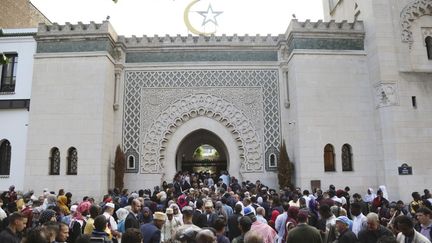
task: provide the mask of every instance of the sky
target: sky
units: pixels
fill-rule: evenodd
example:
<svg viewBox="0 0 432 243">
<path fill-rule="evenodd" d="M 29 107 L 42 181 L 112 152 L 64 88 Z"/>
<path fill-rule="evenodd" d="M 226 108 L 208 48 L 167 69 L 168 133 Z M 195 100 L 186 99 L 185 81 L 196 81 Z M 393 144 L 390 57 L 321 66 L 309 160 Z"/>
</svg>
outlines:
<svg viewBox="0 0 432 243">
<path fill-rule="evenodd" d="M 323 18 L 322 0 L 119 0 L 116 4 L 111 0 L 30 0 L 49 20 L 62 24 L 68 22 L 75 24 L 79 21 L 86 23 L 93 21 L 99 24 L 108 17 L 118 35 L 130 36 L 134 35 L 139 36 L 145 35 L 152 36 L 156 34 L 160 36 L 181 34 L 180 35 L 208 33 L 232 35 L 234 34 L 243 35 L 247 34 L 252 35 L 265 35 L 270 34 L 275 35 L 284 34 L 294 13 L 299 22 L 308 19 L 315 21 Z"/>
</svg>

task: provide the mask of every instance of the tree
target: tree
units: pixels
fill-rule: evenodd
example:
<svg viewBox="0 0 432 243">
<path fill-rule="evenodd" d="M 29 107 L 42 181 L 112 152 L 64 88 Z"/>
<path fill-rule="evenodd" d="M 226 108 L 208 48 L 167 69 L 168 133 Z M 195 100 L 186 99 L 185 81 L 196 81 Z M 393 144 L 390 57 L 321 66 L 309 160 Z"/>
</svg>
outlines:
<svg viewBox="0 0 432 243">
<path fill-rule="evenodd" d="M 10 62 L 8 58 L 6 57 L 4 53 L 0 53 L 0 65 L 8 64 Z"/>
<path fill-rule="evenodd" d="M 292 177 L 294 169 L 294 165 L 290 162 L 288 154 L 286 148 L 285 142 L 284 140 L 280 148 L 280 153 L 278 167 L 278 177 L 279 185 L 281 189 L 288 187 L 292 188 L 293 186 L 292 181 Z"/>
<path fill-rule="evenodd" d="M 123 189 L 124 185 L 124 177 L 126 161 L 125 155 L 120 146 L 119 144 L 116 149 L 115 156 L 114 166 L 115 178 L 115 187 L 121 189 Z"/>
</svg>

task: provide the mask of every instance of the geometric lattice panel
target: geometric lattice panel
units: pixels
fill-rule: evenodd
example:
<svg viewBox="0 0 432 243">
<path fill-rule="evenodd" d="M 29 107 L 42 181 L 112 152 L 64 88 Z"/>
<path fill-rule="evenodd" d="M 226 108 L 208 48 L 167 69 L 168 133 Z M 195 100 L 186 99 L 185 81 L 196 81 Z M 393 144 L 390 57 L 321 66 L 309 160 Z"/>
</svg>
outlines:
<svg viewBox="0 0 432 243">
<path fill-rule="evenodd" d="M 280 137 L 280 115 L 278 69 L 251 69 L 237 70 L 193 70 L 151 71 L 126 71 L 125 75 L 123 129 L 123 144 L 125 151 L 127 157 L 130 154 L 141 154 L 140 148 L 141 140 L 141 119 L 142 89 L 147 88 L 201 88 L 210 87 L 214 88 L 221 87 L 261 87 L 262 90 L 264 119 L 264 145 L 265 155 L 270 151 L 277 156 L 279 155 Z M 265 156 L 265 160 L 266 168 L 268 168 L 269 158 Z M 138 155 L 137 162 L 140 163 Z"/>
</svg>

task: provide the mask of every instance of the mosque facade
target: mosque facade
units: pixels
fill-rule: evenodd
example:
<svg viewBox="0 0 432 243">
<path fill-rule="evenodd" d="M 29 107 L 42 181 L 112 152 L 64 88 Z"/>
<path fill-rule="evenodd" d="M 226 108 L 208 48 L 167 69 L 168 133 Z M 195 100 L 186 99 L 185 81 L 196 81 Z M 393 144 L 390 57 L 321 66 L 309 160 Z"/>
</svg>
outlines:
<svg viewBox="0 0 432 243">
<path fill-rule="evenodd" d="M 241 180 L 260 181 L 277 189 L 277 171 L 281 144 L 285 142 L 290 159 L 294 164 L 294 184 L 303 189 L 350 186 L 352 191 L 363 194 L 368 187 L 386 186 L 391 199 L 409 200 L 412 191 L 419 191 L 431 184 L 432 130 L 432 1 L 428 0 L 362 0 L 324 0 L 325 21 L 316 22 L 291 20 L 285 33 L 275 36 L 202 35 L 125 37 L 117 34 L 109 22 L 84 24 L 40 24 L 35 37 L 37 45 L 34 58 L 23 189 L 63 188 L 84 195 L 96 196 L 113 186 L 115 147 L 120 144 L 126 156 L 125 189 L 152 188 L 164 181 L 171 181 L 177 172 L 194 166 L 193 152 L 201 145 L 211 145 L 219 152 L 220 160 L 211 162 L 212 169 L 223 169 Z"/>
</svg>

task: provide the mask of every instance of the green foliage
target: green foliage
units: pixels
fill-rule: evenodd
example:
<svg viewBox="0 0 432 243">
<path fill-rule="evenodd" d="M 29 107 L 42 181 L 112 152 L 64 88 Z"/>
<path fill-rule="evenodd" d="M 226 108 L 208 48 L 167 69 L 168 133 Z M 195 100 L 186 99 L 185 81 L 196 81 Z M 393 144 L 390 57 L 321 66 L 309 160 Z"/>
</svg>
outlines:
<svg viewBox="0 0 432 243">
<path fill-rule="evenodd" d="M 10 61 L 4 54 L 5 53 L 1 53 L 0 56 L 0 65 L 8 64 Z"/>
<path fill-rule="evenodd" d="M 124 185 L 124 176 L 126 164 L 126 160 L 125 155 L 120 146 L 119 144 L 116 149 L 115 156 L 114 164 L 115 180 L 115 187 L 121 189 L 123 189 Z"/>
<path fill-rule="evenodd" d="M 195 159 L 202 159 L 203 155 L 203 150 L 201 146 L 197 148 L 194 153 L 193 156 Z"/>
<path fill-rule="evenodd" d="M 280 148 L 279 162 L 278 165 L 278 179 L 279 185 L 281 189 L 288 187 L 293 188 L 292 178 L 294 170 L 294 164 L 290 162 L 289 157 L 287 153 L 285 142 L 284 140 Z"/>
</svg>

